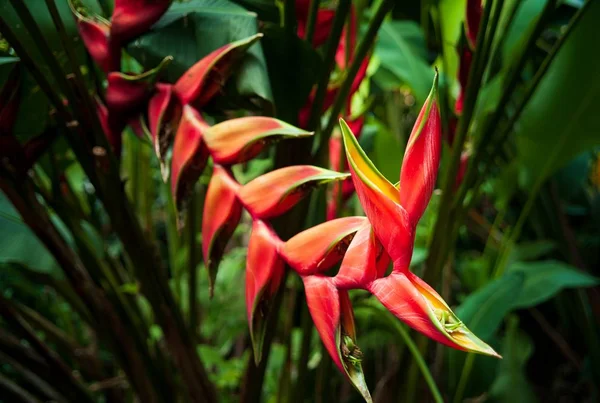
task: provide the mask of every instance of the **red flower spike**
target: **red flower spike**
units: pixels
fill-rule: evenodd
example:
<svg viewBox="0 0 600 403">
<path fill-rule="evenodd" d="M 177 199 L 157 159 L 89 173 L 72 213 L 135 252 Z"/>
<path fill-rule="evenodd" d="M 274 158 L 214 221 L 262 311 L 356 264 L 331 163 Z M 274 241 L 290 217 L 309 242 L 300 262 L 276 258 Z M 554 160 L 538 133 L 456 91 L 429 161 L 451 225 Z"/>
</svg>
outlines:
<svg viewBox="0 0 600 403">
<path fill-rule="evenodd" d="M 192 103 L 199 109 L 212 99 L 221 89 L 224 83 L 231 73 L 234 66 L 244 55 L 246 50 L 262 37 L 262 32 L 253 36 L 222 46 L 209 54 L 196 63 L 181 76 L 174 86 L 174 91 L 183 105 Z"/>
<path fill-rule="evenodd" d="M 245 162 L 255 157 L 266 147 L 271 143 L 283 139 L 307 137 L 313 135 L 313 132 L 308 132 L 276 119 L 268 117 L 244 117 L 225 121 L 211 127 L 206 131 L 204 139 L 214 161 L 219 164 L 228 165 Z"/>
<path fill-rule="evenodd" d="M 286 261 L 299 275 L 304 276 L 324 272 L 342 259 L 347 248 L 358 229 L 366 222 L 366 217 L 345 217 L 326 222 L 308 229 L 296 235 L 284 243 L 280 251 L 282 256 Z"/>
<path fill-rule="evenodd" d="M 192 107 L 186 104 L 183 109 L 181 120 L 175 138 L 173 148 L 171 166 L 171 189 L 175 200 L 176 208 L 181 210 L 186 199 L 192 189 L 194 184 L 202 173 L 206 165 L 209 155 L 203 140 L 203 134 L 209 127 L 198 112 Z"/>
<path fill-rule="evenodd" d="M 259 364 L 262 354 L 262 348 L 265 331 L 266 320 L 270 311 L 273 297 L 281 283 L 284 268 L 283 261 L 277 252 L 281 242 L 275 233 L 271 230 L 267 224 L 260 220 L 254 220 L 249 242 L 246 269 L 246 303 L 248 320 L 254 353 L 255 362 Z"/>
<path fill-rule="evenodd" d="M 151 95 L 155 85 L 159 73 L 172 61 L 172 57 L 168 56 L 155 68 L 139 75 L 134 75 L 118 72 L 110 72 L 107 77 L 108 82 L 108 86 L 106 94 L 106 101 L 108 109 L 113 113 L 122 116 L 127 117 L 135 112 L 139 112 Z"/>
<path fill-rule="evenodd" d="M 165 159 L 167 151 L 172 141 L 174 132 L 176 131 L 181 114 L 181 108 L 177 102 L 173 97 L 173 86 L 169 84 L 157 83 L 155 93 L 151 98 L 148 104 L 148 119 L 150 128 L 151 137 L 155 152 L 160 162 L 162 175 L 165 182 L 168 177 L 168 170 L 165 164 Z"/>
<path fill-rule="evenodd" d="M 333 283 L 332 278 L 317 275 L 303 277 L 307 303 L 312 319 L 324 345 L 339 370 L 344 373 L 367 402 L 372 402 L 361 367 L 362 353 L 358 347 L 356 341 L 353 313 L 350 300 L 347 291 L 337 289 Z"/>
<path fill-rule="evenodd" d="M 345 122 L 340 120 L 343 138 L 353 182 L 361 204 L 370 222 L 377 237 L 393 261 L 395 268 L 407 270 L 409 266 L 412 253 L 414 238 L 414 232 L 407 213 L 400 203 L 400 193 L 376 168 L 368 158 Z"/>
<path fill-rule="evenodd" d="M 240 199 L 254 219 L 266 219 L 278 216 L 289 210 L 308 194 L 311 189 L 319 185 L 346 178 L 349 174 L 344 174 L 317 167 L 305 165 L 298 165 L 279 169 L 260 176 L 242 187 L 239 194 Z"/>
<path fill-rule="evenodd" d="M 202 227 L 202 247 L 205 264 L 209 273 L 209 287 L 211 298 L 213 294 L 214 286 L 219 264 L 223 256 L 226 246 L 241 218 L 242 208 L 241 204 L 237 198 L 237 192 L 239 185 L 230 175 L 226 169 L 216 164 L 207 190 L 204 207 Z"/>
<path fill-rule="evenodd" d="M 354 237 L 347 250 L 338 273 L 334 278 L 334 282 L 337 287 L 343 289 L 350 289 L 361 288 L 366 289 L 369 284 L 376 279 L 384 276 L 390 261 L 389 257 L 376 237 L 369 222 L 363 224 Z"/>
<path fill-rule="evenodd" d="M 88 18 L 79 13 L 70 0 L 69 5 L 77 21 L 77 27 L 84 44 L 88 52 L 93 59 L 105 73 L 119 69 L 120 63 L 120 55 L 121 49 L 117 46 L 111 46 L 110 37 L 111 24 L 109 22 L 99 18 Z"/>
<path fill-rule="evenodd" d="M 122 140 L 122 132 L 125 127 L 125 123 L 120 119 L 109 113 L 107 107 L 101 102 L 99 98 L 96 98 L 96 112 L 106 138 L 116 156 L 121 156 Z"/>
<path fill-rule="evenodd" d="M 437 97 L 438 74 L 436 73 L 432 89 L 415 123 L 405 151 L 400 177 L 400 203 L 408 212 L 412 226 L 415 227 L 425 210 L 428 204 L 434 189 L 440 160 L 442 135 L 442 129 Z"/>
<path fill-rule="evenodd" d="M 501 358 L 493 349 L 474 335 L 456 316 L 439 295 L 434 290 L 418 277 L 410 272 L 406 271 L 401 273 L 395 272 L 389 276 L 375 281 L 368 286 L 369 291 L 375 295 L 384 306 L 398 318 L 414 329 L 435 340 L 456 349 L 493 356 Z"/>
<path fill-rule="evenodd" d="M 467 0 L 466 5 L 466 18 L 465 25 L 466 35 L 470 45 L 471 49 L 475 48 L 481 22 L 482 14 L 483 13 L 482 0 Z"/>
<path fill-rule="evenodd" d="M 111 20 L 112 25 L 111 34 L 121 45 L 134 39 L 148 30 L 154 23 L 158 21 L 167 10 L 171 4 L 171 0 L 115 0 L 114 10 Z"/>
</svg>

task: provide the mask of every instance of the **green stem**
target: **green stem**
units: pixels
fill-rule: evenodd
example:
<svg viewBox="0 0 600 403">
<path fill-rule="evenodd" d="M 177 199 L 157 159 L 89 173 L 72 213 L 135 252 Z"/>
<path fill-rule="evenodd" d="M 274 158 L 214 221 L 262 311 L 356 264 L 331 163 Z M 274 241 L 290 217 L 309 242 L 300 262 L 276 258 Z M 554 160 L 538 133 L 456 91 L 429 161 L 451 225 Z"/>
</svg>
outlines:
<svg viewBox="0 0 600 403">
<path fill-rule="evenodd" d="M 469 84 L 466 92 L 463 113 L 458 123 L 457 132 L 452 148 L 452 152 L 443 181 L 443 189 L 438 216 L 434 228 L 433 239 L 441 241 L 432 245 L 432 249 L 428 258 L 424 279 L 427 283 L 435 283 L 439 277 L 447 253 L 448 245 L 445 234 L 451 213 L 450 208 L 454 194 L 453 189 L 461 155 L 471 121 L 480 85 L 487 62 L 485 56 L 493 40 L 495 27 L 493 23 L 488 25 L 493 7 L 496 2 L 488 1 L 485 6 L 480 27 L 488 27 L 487 31 L 478 33 L 477 40 L 471 72 L 468 79 Z M 501 10 L 501 6 L 495 8 L 495 16 L 491 19 L 497 23 Z"/>
<path fill-rule="evenodd" d="M 463 401 L 463 397 L 469 377 L 471 370 L 472 370 L 475 358 L 475 354 L 469 353 L 466 358 L 457 388 L 454 398 L 454 403 L 459 403 Z"/>
<path fill-rule="evenodd" d="M 305 302 L 302 310 L 301 328 L 302 332 L 302 339 L 299 358 L 297 364 L 297 371 L 298 371 L 294 393 L 291 397 L 290 401 L 294 403 L 300 403 L 304 401 L 304 393 L 306 389 L 305 385 L 308 371 L 308 362 L 310 353 L 310 349 L 313 330 L 312 320 L 306 304 Z M 301 297 L 304 302 L 305 298 Z"/>
<path fill-rule="evenodd" d="M 318 12 L 321 0 L 311 0 L 309 10 L 308 19 L 306 27 L 306 34 L 305 38 L 308 43 L 312 44 L 313 39 L 314 35 Z"/>
<path fill-rule="evenodd" d="M 319 138 L 317 151 L 321 154 L 326 153 L 326 145 L 336 124 L 338 123 L 338 117 L 349 95 L 354 79 L 358 72 L 362 63 L 373 44 L 380 27 L 386 15 L 393 7 L 394 3 L 390 0 L 382 0 L 379 4 L 370 21 L 366 32 L 364 36 L 360 41 L 354 58 L 340 87 L 330 112 L 330 116 L 327 124 L 325 128 L 321 133 Z"/>
<path fill-rule="evenodd" d="M 308 130 L 314 130 L 318 128 L 325 97 L 329 82 L 331 73 L 335 64 L 335 56 L 341 36 L 346 17 L 349 12 L 351 4 L 351 0 L 340 0 L 335 16 L 330 34 L 326 46 L 322 69 L 318 83 L 314 101 L 311 108 L 308 126 Z"/>
</svg>

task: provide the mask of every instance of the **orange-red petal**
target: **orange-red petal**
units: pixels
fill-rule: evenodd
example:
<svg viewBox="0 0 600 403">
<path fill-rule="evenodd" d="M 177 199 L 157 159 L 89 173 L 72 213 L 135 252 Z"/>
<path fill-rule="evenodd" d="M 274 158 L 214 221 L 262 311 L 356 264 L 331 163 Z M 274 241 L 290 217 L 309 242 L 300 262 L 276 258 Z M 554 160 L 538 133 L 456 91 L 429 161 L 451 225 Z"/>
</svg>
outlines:
<svg viewBox="0 0 600 403">
<path fill-rule="evenodd" d="M 357 230 L 366 222 L 366 217 L 345 217 L 326 222 L 310 228 L 296 235 L 287 241 L 281 248 L 281 254 L 287 262 L 296 272 L 302 276 L 323 272 L 328 269 L 341 260 Z"/>
<path fill-rule="evenodd" d="M 219 263 L 224 255 L 225 248 L 240 220 L 242 211 L 242 206 L 237 197 L 237 191 L 239 184 L 232 178 L 227 170 L 219 165 L 215 165 L 211 179 L 209 183 L 204 204 L 204 209 L 202 227 L 202 247 L 205 264 L 209 273 L 209 280 L 210 294 L 212 296 Z"/>
<path fill-rule="evenodd" d="M 189 105 L 183 107 L 182 115 L 174 141 L 171 165 L 171 188 L 178 211 L 182 208 L 184 202 L 193 186 L 202 173 L 206 165 L 209 155 L 203 140 L 203 133 L 208 127 L 198 111 Z"/>
<path fill-rule="evenodd" d="M 205 141 L 215 162 L 224 165 L 229 165 L 244 162 L 253 158 L 271 143 L 282 139 L 306 137 L 313 134 L 276 119 L 268 117 L 253 116 L 228 120 L 210 127 L 205 134 Z"/>
<path fill-rule="evenodd" d="M 176 83 L 174 87 L 174 91 L 184 105 L 191 103 L 200 108 L 206 104 L 215 95 L 219 92 L 225 81 L 230 75 L 235 64 L 240 61 L 247 49 L 264 35 L 259 33 L 255 35 L 223 46 L 210 53 L 195 64 L 182 75 Z"/>
<path fill-rule="evenodd" d="M 254 352 L 255 361 L 258 363 L 261 359 L 266 320 L 271 309 L 274 296 L 281 282 L 284 268 L 283 261 L 277 252 L 281 241 L 268 225 L 260 220 L 254 220 L 249 242 L 246 269 L 246 303 L 248 320 Z"/>
<path fill-rule="evenodd" d="M 308 194 L 311 189 L 319 185 L 342 179 L 348 175 L 313 166 L 303 165 L 298 165 L 279 169 L 260 176 L 242 187 L 240 191 L 240 199 L 246 208 L 254 218 L 266 219 L 278 216 L 289 210 Z"/>
</svg>

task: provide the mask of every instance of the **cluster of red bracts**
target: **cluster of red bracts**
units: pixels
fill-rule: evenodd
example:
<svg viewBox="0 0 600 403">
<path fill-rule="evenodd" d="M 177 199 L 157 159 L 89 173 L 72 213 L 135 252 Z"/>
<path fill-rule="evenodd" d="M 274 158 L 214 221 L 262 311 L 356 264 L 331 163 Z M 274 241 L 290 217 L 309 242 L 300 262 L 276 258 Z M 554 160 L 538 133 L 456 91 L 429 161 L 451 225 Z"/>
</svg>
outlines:
<svg viewBox="0 0 600 403">
<path fill-rule="evenodd" d="M 275 292 L 280 287 L 286 263 L 302 278 L 311 315 L 325 347 L 338 367 L 350 380 L 368 402 L 370 397 L 361 369 L 362 354 L 357 345 L 353 314 L 348 289 L 364 289 L 370 291 L 385 307 L 410 326 L 435 340 L 455 348 L 492 355 L 497 353 L 470 332 L 435 291 L 409 270 L 416 226 L 429 201 L 435 185 L 441 150 L 441 129 L 437 98 L 437 74 L 432 91 L 419 116 L 409 140 L 402 165 L 399 185 L 393 185 L 380 174 L 363 152 L 353 131 L 360 132 L 362 120 L 351 121 L 352 128 L 341 120 L 341 135 L 331 141 L 332 170 L 311 166 L 290 166 L 267 173 L 241 186 L 235 179 L 230 166 L 253 159 L 272 142 L 284 138 L 301 138 L 312 133 L 269 117 L 242 117 L 210 126 L 198 111 L 219 92 L 222 83 L 245 50 L 260 38 L 260 34 L 219 48 L 195 64 L 174 84 L 151 82 L 152 73 L 147 73 L 134 80 L 120 73 L 108 74 L 106 131 L 111 132 L 111 108 L 118 108 L 125 115 L 147 113 L 149 132 L 166 179 L 168 150 L 172 148 L 170 170 L 172 192 L 178 209 L 182 208 L 188 194 L 211 158 L 213 162 L 213 171 L 206 194 L 202 227 L 202 248 L 212 290 L 225 248 L 240 220 L 243 208 L 249 213 L 253 222 L 248 248 L 246 271 L 246 299 L 248 320 L 256 360 L 260 359 L 266 320 Z M 268 222 L 291 209 L 316 186 L 329 183 L 339 183 L 350 176 L 353 182 L 346 192 L 355 189 L 366 216 L 333 219 L 300 233 L 285 242 L 280 239 Z M 113 32 L 106 27 L 106 47 L 98 46 L 85 39 L 88 50 L 101 66 L 108 65 L 105 52 L 110 52 Z M 116 42 L 120 44 L 141 32 L 139 26 L 128 31 L 121 26 Z M 341 261 L 340 270 L 333 278 L 324 274 Z M 152 18 L 143 19 L 146 29 L 161 15 L 152 14 Z M 340 161 L 342 140 L 348 161 Z M 356 82 L 357 89 L 365 74 L 367 62 Z M 351 174 L 335 172 L 347 166 Z M 387 274 L 391 262 L 393 270 Z"/>
</svg>

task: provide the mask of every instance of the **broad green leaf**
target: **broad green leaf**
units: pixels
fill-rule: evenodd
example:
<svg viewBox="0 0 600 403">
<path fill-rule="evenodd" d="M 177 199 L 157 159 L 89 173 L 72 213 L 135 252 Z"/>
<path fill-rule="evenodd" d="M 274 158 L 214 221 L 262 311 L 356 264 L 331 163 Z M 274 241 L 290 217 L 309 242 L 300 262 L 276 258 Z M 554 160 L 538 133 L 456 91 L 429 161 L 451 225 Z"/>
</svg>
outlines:
<svg viewBox="0 0 600 403">
<path fill-rule="evenodd" d="M 232 42 L 250 37 L 258 32 L 258 21 L 255 13 L 249 12 L 242 7 L 226 0 L 194 0 L 189 2 L 173 4 L 159 22 L 146 34 L 134 41 L 128 48 L 129 53 L 134 57 L 147 69 L 155 67 L 166 56 L 171 55 L 174 59 L 166 70 L 166 76 L 169 82 L 174 82 L 190 67 L 203 57 L 222 46 Z M 251 47 L 238 67 L 235 77 L 236 90 L 241 95 L 247 97 L 258 97 L 271 102 L 272 98 L 264 56 L 259 42 Z"/>
<path fill-rule="evenodd" d="M 523 403 L 532 403 L 537 401 L 536 397 L 532 388 L 527 379 L 525 367 L 535 347 L 527 334 L 519 329 L 518 324 L 518 317 L 509 317 L 507 331 L 503 342 L 503 346 L 502 350 L 503 360 L 499 363 L 497 376 L 490 390 L 490 394 L 495 402 L 501 402 L 512 403 L 516 402 Z"/>
<path fill-rule="evenodd" d="M 10 203 L 3 193 L 0 193 L 0 263 L 6 263 L 13 262 L 20 263 L 37 271 L 48 273 L 55 271 L 57 265 L 54 259 L 44 246 L 22 220 L 20 216 Z"/>
<path fill-rule="evenodd" d="M 557 261 L 548 260 L 539 262 L 520 262 L 514 264 L 508 268 L 510 273 L 521 273 L 525 279 L 521 293 L 514 297 L 513 309 L 532 307 L 546 301 L 554 296 L 563 289 L 568 288 L 591 287 L 599 284 L 600 280 L 567 264 Z"/>
<path fill-rule="evenodd" d="M 556 243 L 552 241 L 548 240 L 538 240 L 540 241 L 523 242 L 519 243 L 512 251 L 512 254 L 510 258 L 511 261 L 525 261 L 538 260 L 543 257 L 547 255 L 551 252 L 556 249 Z"/>
<path fill-rule="evenodd" d="M 422 105 L 430 91 L 434 72 L 425 59 L 426 51 L 422 34 L 412 22 L 398 21 L 389 21 L 382 25 L 375 48 L 375 54 L 380 61 L 380 67 L 390 72 L 396 76 L 398 85 L 405 83 L 413 90 L 418 106 Z"/>
<path fill-rule="evenodd" d="M 523 290 L 525 276 L 521 273 L 516 272 L 508 274 L 490 282 L 480 289 L 468 296 L 455 311 L 456 315 L 465 323 L 470 330 L 484 340 L 492 335 L 498 328 L 504 317 L 513 307 L 515 300 Z"/>
<path fill-rule="evenodd" d="M 521 53 L 526 40 L 530 35 L 537 20 L 542 11 L 547 0 L 523 0 L 519 5 L 510 28 L 504 37 L 504 41 L 502 51 L 503 61 L 513 62 L 514 56 Z"/>
<path fill-rule="evenodd" d="M 443 65 L 445 75 L 450 79 L 454 79 L 458 76 L 459 56 L 456 50 L 458 41 L 460 37 L 463 27 L 463 23 L 465 16 L 466 4 L 466 0 L 440 0 L 437 9 L 438 13 L 433 14 L 441 32 L 441 40 L 443 48 L 443 53 L 444 61 Z"/>
<path fill-rule="evenodd" d="M 322 67 L 322 60 L 316 52 L 306 41 L 301 40 L 295 35 L 290 35 L 282 28 L 270 24 L 265 26 L 263 31 L 265 35 L 261 41 L 264 51 L 269 73 L 274 102 L 276 108 L 275 115 L 280 118 L 289 122 L 295 122 L 299 111 L 304 105 Z"/>
<path fill-rule="evenodd" d="M 528 186 L 535 181 L 542 181 L 583 151 L 600 144 L 600 115 L 596 112 L 600 101 L 600 53 L 589 51 L 600 39 L 597 23 L 600 18 L 600 2 L 591 2 L 587 10 L 561 48 L 523 113 L 519 122 L 516 135 L 517 141 L 518 159 L 528 174 L 523 185 Z"/>
</svg>

